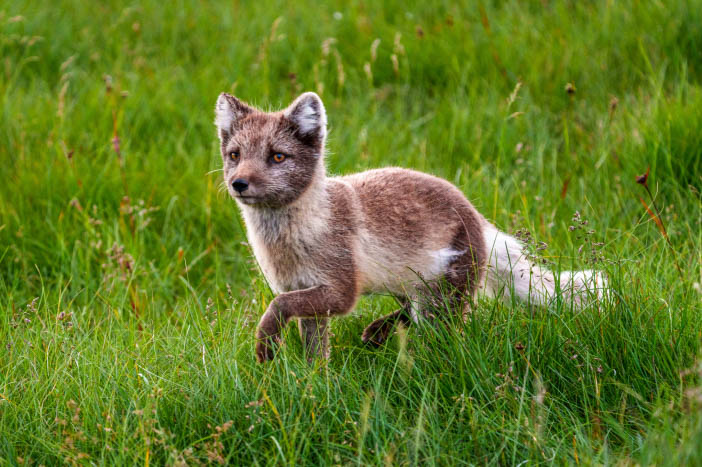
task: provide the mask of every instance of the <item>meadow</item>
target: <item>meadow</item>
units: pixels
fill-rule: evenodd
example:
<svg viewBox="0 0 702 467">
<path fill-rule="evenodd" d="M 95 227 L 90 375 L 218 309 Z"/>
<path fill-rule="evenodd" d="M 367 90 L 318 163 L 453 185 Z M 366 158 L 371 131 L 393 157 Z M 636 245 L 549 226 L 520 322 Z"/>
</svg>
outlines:
<svg viewBox="0 0 702 467">
<path fill-rule="evenodd" d="M 0 1 L 0 463 L 7 465 L 97 464 L 196 465 L 201 463 L 347 465 L 559 464 L 702 465 L 702 59 L 702 1 L 642 1 L 318 2 L 73 1 Z M 280 108 L 308 89 L 325 101 L 330 125 L 326 166 L 332 175 L 397 165 L 433 173 L 454 182 L 485 216 L 506 232 L 529 231 L 535 253 L 554 269 L 599 268 L 609 275 L 615 299 L 579 312 L 562 300 L 547 309 L 481 299 L 468 319 L 448 328 L 422 324 L 398 331 L 383 349 L 366 349 L 359 336 L 367 323 L 394 308 L 392 297 L 364 297 L 353 314 L 333 321 L 330 361 L 307 364 L 295 326 L 288 326 L 284 344 L 271 364 L 258 365 L 253 355 L 255 324 L 273 295 L 254 262 L 235 203 L 221 187 L 221 160 L 213 121 L 215 100 L 222 90 L 263 108 Z M 649 169 L 646 186 L 636 180 Z"/>
</svg>

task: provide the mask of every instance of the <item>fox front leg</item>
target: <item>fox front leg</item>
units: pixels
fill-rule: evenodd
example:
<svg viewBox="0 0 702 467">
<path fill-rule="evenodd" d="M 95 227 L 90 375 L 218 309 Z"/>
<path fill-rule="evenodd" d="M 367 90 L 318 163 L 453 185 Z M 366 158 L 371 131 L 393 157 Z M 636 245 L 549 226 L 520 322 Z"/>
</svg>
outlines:
<svg viewBox="0 0 702 467">
<path fill-rule="evenodd" d="M 274 353 L 274 349 L 281 341 L 280 333 L 287 323 L 287 319 L 279 304 L 274 307 L 275 299 L 263 315 L 259 323 L 256 334 L 256 356 L 259 363 L 273 359 Z"/>
<path fill-rule="evenodd" d="M 325 319 L 331 316 L 343 314 L 351 310 L 357 298 L 357 293 L 351 288 L 324 286 L 317 286 L 306 289 L 284 293 L 277 296 L 270 304 L 260 321 L 256 335 L 256 355 L 259 362 L 263 362 L 273 359 L 276 345 L 280 343 L 282 330 L 291 318 L 296 318 L 311 319 L 309 318 Z"/>
<path fill-rule="evenodd" d="M 329 338 L 328 328 L 329 318 L 309 318 L 307 319 L 299 319 L 298 323 L 300 335 L 308 362 L 312 363 L 315 358 L 329 359 Z"/>
</svg>

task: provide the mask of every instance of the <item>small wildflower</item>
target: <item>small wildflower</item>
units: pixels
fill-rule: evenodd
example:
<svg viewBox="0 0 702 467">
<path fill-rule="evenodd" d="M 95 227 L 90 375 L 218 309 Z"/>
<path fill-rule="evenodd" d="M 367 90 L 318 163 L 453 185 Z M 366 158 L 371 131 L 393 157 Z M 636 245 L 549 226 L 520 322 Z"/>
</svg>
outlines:
<svg viewBox="0 0 702 467">
<path fill-rule="evenodd" d="M 38 312 L 37 311 L 36 305 L 39 299 L 39 297 L 35 297 L 27 306 L 27 310 L 32 312 L 34 313 Z"/>
<path fill-rule="evenodd" d="M 77 198 L 73 198 L 69 203 L 70 206 L 81 212 L 83 211 L 83 208 Z"/>
<path fill-rule="evenodd" d="M 672 244 L 668 235 L 661 213 L 656 204 L 655 199 L 647 183 L 650 171 L 650 166 L 645 173 L 636 177 L 636 183 L 643 186 L 651 201 L 651 204 L 655 210 L 655 214 L 641 197 L 638 197 L 649 215 L 658 227 L 670 250 L 677 270 L 681 280 L 684 281 L 684 275 L 678 261 L 677 253 Z"/>
<path fill-rule="evenodd" d="M 116 154 L 120 155 L 120 139 L 116 134 L 112 139 L 111 141 L 113 146 L 113 148 Z"/>
<path fill-rule="evenodd" d="M 650 169 L 650 167 L 645 173 L 636 177 L 636 183 L 640 184 L 644 186 L 647 186 L 647 180 L 649 175 Z"/>
<path fill-rule="evenodd" d="M 252 401 L 246 404 L 245 407 L 246 408 L 255 407 L 259 407 L 263 405 L 264 401 L 263 399 L 259 399 L 261 400 Z"/>
</svg>

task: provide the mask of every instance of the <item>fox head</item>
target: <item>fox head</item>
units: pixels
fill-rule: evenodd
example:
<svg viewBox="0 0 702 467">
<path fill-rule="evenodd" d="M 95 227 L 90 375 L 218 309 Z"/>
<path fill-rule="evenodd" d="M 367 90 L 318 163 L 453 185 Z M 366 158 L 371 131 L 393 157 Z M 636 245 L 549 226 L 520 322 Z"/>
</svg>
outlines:
<svg viewBox="0 0 702 467">
<path fill-rule="evenodd" d="M 259 110 L 226 93 L 220 94 L 215 107 L 215 120 L 221 145 L 224 181 L 231 196 L 240 203 L 254 207 L 265 207 L 276 208 L 288 205 L 296 200 L 316 181 L 325 176 L 323 156 L 326 132 L 326 113 L 322 102 L 318 95 L 311 91 L 301 95 L 284 110 L 270 113 Z"/>
</svg>

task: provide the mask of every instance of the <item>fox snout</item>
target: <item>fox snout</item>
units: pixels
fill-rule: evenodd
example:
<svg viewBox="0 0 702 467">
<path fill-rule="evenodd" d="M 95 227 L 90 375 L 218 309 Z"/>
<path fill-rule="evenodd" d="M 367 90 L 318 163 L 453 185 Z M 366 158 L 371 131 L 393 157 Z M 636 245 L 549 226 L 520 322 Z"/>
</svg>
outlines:
<svg viewBox="0 0 702 467">
<path fill-rule="evenodd" d="M 234 190 L 240 194 L 247 190 L 250 183 L 246 180 L 241 178 L 237 178 L 232 182 L 232 186 Z"/>
<path fill-rule="evenodd" d="M 266 196 L 266 179 L 262 176 L 263 168 L 256 165 L 255 161 L 241 161 L 236 168 L 230 168 L 228 175 L 228 179 L 229 191 L 233 198 L 243 201 L 246 204 L 253 204 L 254 198 L 260 198 Z"/>
<path fill-rule="evenodd" d="M 265 200 L 267 196 L 265 185 L 262 185 L 260 180 L 257 180 L 255 176 L 243 176 L 240 174 L 233 174 L 229 180 L 229 189 L 231 196 L 235 199 L 240 201 L 245 204 L 257 204 Z"/>
</svg>

